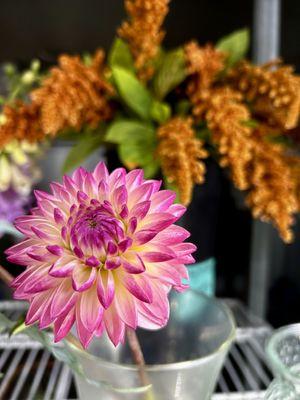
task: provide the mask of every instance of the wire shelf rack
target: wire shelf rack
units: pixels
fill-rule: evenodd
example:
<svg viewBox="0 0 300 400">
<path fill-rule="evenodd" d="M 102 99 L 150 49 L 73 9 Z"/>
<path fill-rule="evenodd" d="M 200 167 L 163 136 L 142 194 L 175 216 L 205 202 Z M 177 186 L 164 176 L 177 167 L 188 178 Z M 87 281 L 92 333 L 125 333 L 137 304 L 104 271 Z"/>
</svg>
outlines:
<svg viewBox="0 0 300 400">
<path fill-rule="evenodd" d="M 76 389 L 71 371 L 67 366 L 57 360 L 37 342 L 29 339 L 26 335 L 20 334 L 10 338 L 5 334 L 0 334 L 0 369 L 2 376 L 0 383 L 0 399 L 7 400 L 77 400 Z M 271 332 L 271 327 L 260 319 L 252 315 L 240 302 L 232 300 L 225 300 L 234 313 L 238 326 L 236 340 L 231 349 L 219 378 L 217 388 L 212 400 L 262 400 L 266 389 L 272 379 L 272 374 L 267 364 L 264 352 L 264 344 Z M 10 318 L 16 320 L 26 309 L 26 304 L 22 302 L 2 301 L 0 305 L 0 311 L 4 313 Z"/>
</svg>

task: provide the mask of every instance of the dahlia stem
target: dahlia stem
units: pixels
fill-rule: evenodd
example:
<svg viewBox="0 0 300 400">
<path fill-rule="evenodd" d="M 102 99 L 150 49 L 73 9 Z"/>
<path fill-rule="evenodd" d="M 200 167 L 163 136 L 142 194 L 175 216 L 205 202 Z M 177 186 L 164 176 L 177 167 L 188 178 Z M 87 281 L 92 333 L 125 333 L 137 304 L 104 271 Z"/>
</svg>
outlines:
<svg viewBox="0 0 300 400">
<path fill-rule="evenodd" d="M 1 264 L 0 267 L 0 280 L 2 280 L 6 285 L 10 286 L 14 278 Z"/>
<path fill-rule="evenodd" d="M 147 374 L 145 370 L 145 362 L 142 350 L 137 336 L 135 331 L 129 328 L 128 327 L 126 331 L 127 335 L 128 342 L 131 352 L 133 361 L 137 365 L 142 386 L 146 386 L 150 385 L 150 381 Z M 154 396 L 151 388 L 150 388 L 145 395 L 145 400 L 154 400 Z"/>
</svg>

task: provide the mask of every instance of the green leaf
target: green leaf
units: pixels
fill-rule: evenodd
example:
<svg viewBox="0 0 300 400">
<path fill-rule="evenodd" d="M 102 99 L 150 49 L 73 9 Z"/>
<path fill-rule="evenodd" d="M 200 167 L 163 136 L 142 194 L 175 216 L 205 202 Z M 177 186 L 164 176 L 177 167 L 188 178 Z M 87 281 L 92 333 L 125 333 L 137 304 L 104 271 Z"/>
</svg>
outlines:
<svg viewBox="0 0 300 400">
<path fill-rule="evenodd" d="M 67 156 L 64 163 L 62 170 L 63 173 L 66 173 L 78 166 L 89 156 L 98 149 L 100 145 L 103 141 L 103 136 L 101 130 L 95 131 L 89 131 L 85 133 L 79 135 L 81 135 L 79 139 L 70 151 Z"/>
<path fill-rule="evenodd" d="M 224 52 L 228 54 L 227 63 L 227 67 L 231 67 L 238 61 L 245 57 L 247 53 L 249 48 L 250 38 L 249 29 L 242 29 L 237 31 L 236 31 L 225 37 L 219 40 L 216 45 L 217 49 Z"/>
<path fill-rule="evenodd" d="M 154 86 L 154 92 L 158 99 L 162 99 L 171 91 L 175 88 L 182 82 L 183 82 L 187 75 L 186 68 L 185 59 L 183 49 L 179 48 L 166 53 L 164 56 L 159 68 L 155 75 L 153 84 Z"/>
<path fill-rule="evenodd" d="M 134 72 L 135 71 L 133 58 L 132 57 L 128 44 L 121 39 L 117 37 L 114 41 L 108 57 L 108 63 L 111 68 L 117 67 L 121 67 L 132 72 Z"/>
<path fill-rule="evenodd" d="M 153 120 L 161 124 L 165 122 L 170 118 L 171 114 L 171 110 L 170 106 L 166 103 L 160 102 L 155 100 L 154 102 L 153 100 L 151 111 L 151 116 Z"/>
<path fill-rule="evenodd" d="M 126 167 L 131 168 L 139 166 L 143 168 L 145 173 L 145 177 L 148 178 L 154 176 L 158 170 L 159 166 L 158 162 L 154 156 L 157 144 L 156 141 L 156 132 L 154 126 L 137 120 L 128 120 L 123 119 L 123 120 L 116 121 L 111 124 L 107 131 L 105 139 L 108 141 L 119 145 L 118 150 L 119 157 Z"/>
<path fill-rule="evenodd" d="M 153 100 L 151 95 L 148 91 L 143 85 L 134 75 L 123 68 L 117 67 L 113 67 L 112 72 L 113 78 L 119 94 L 122 99 L 129 108 L 133 111 L 140 117 L 146 120 L 150 118 L 151 109 Z"/>
<path fill-rule="evenodd" d="M 128 119 L 122 119 L 111 123 L 106 132 L 105 140 L 112 143 L 120 144 L 124 142 L 126 143 L 133 140 L 134 141 L 145 138 L 149 138 L 154 136 L 154 127 L 151 125 L 140 121 Z"/>
</svg>

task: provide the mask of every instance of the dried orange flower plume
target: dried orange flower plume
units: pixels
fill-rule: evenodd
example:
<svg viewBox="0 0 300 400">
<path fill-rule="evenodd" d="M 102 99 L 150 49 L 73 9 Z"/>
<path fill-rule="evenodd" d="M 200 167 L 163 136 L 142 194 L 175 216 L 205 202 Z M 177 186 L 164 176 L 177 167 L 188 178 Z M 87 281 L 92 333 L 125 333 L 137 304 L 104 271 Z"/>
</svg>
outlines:
<svg viewBox="0 0 300 400">
<path fill-rule="evenodd" d="M 193 105 L 193 115 L 200 118 L 206 107 L 205 102 L 210 98 L 210 88 L 218 73 L 224 69 L 225 54 L 215 49 L 209 44 L 201 48 L 195 41 L 192 41 L 184 46 L 187 67 L 187 71 L 190 76 L 187 87 L 187 94 Z"/>
<path fill-rule="evenodd" d="M 153 75 L 154 69 L 150 62 L 158 55 L 160 44 L 164 37 L 165 33 L 161 28 L 168 11 L 168 4 L 170 0 L 125 0 L 125 7 L 129 17 L 129 21 L 124 21 L 118 31 L 119 36 L 127 41 L 135 61 L 135 66 L 141 80 L 148 80 Z"/>
<path fill-rule="evenodd" d="M 208 127 L 212 132 L 212 140 L 218 147 L 220 155 L 220 166 L 229 168 L 235 185 L 240 190 L 248 189 L 247 168 L 252 156 L 252 150 L 251 129 L 243 123 L 250 119 L 249 109 L 241 102 L 241 94 L 226 87 L 212 90 L 209 100 L 206 105 L 207 109 L 205 116 Z"/>
<path fill-rule="evenodd" d="M 293 68 L 289 66 L 282 66 L 277 62 L 273 62 L 260 66 L 251 65 L 249 62 L 243 61 L 229 73 L 229 80 L 231 84 L 245 96 L 245 99 L 253 104 L 254 113 L 267 118 L 268 122 L 278 124 L 284 129 L 292 129 L 298 124 L 300 109 L 300 77 L 293 75 Z"/>
<path fill-rule="evenodd" d="M 181 204 L 188 205 L 191 201 L 193 188 L 196 183 L 200 184 L 204 182 L 205 165 L 202 160 L 208 156 L 207 152 L 203 147 L 203 142 L 195 137 L 195 132 L 192 127 L 193 122 L 191 118 L 186 118 L 176 117 L 159 127 L 158 132 L 159 145 L 157 151 L 159 157 L 161 161 L 162 170 L 169 183 L 173 183 L 178 187 Z"/>
<path fill-rule="evenodd" d="M 246 201 L 252 210 L 253 216 L 267 222 L 272 222 L 278 230 L 283 240 L 288 243 L 292 241 L 293 237 L 291 227 L 294 222 L 294 214 L 298 211 L 298 207 L 296 195 L 296 185 L 281 145 L 267 142 L 257 135 L 253 140 L 253 158 L 249 168 L 249 181 L 251 189 L 246 199 Z"/>
<path fill-rule="evenodd" d="M 52 68 L 48 77 L 43 80 L 41 87 L 35 90 L 31 94 L 32 103 L 41 108 L 41 123 L 44 133 L 54 135 L 67 128 L 73 128 L 79 131 L 85 123 L 95 128 L 100 121 L 110 119 L 112 115 L 112 109 L 109 101 L 109 97 L 113 92 L 112 86 L 103 79 L 104 59 L 104 55 L 103 51 L 99 50 L 95 54 L 90 65 L 85 65 L 78 56 L 61 55 L 59 58 L 59 66 Z"/>
<path fill-rule="evenodd" d="M 0 148 L 1 148 L 11 141 L 15 139 L 21 140 L 25 140 L 28 142 L 34 142 L 43 138 L 44 136 L 40 123 L 39 114 L 39 108 L 34 104 L 26 104 L 21 101 L 17 101 L 12 105 L 6 105 L 3 107 L 2 114 L 3 121 L 0 127 Z"/>
</svg>

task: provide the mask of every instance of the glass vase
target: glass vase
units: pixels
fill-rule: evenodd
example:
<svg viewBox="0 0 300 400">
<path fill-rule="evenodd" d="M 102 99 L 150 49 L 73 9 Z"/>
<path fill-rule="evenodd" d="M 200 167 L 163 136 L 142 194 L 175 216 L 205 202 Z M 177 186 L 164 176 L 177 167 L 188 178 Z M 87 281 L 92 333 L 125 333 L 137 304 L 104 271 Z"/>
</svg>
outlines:
<svg viewBox="0 0 300 400">
<path fill-rule="evenodd" d="M 266 353 L 275 377 L 274 381 L 271 384 L 266 392 L 265 399 L 272 400 L 300 400 L 300 324 L 294 324 L 278 329 L 273 333 L 266 346 Z"/>
<path fill-rule="evenodd" d="M 235 324 L 230 310 L 221 302 L 195 291 L 189 290 L 182 294 L 170 293 L 170 320 L 166 327 L 158 331 L 152 331 L 138 330 L 137 332 L 146 362 L 145 372 L 149 385 L 141 385 L 138 368 L 132 362 L 130 350 L 127 344 L 115 348 L 107 338 L 95 339 L 86 352 L 70 345 L 73 352 L 83 369 L 85 377 L 75 374 L 76 385 L 80 399 L 99 400 L 171 400 L 175 399 L 194 400 L 209 400 L 214 390 L 218 376 L 229 348 L 235 335 Z"/>
</svg>

